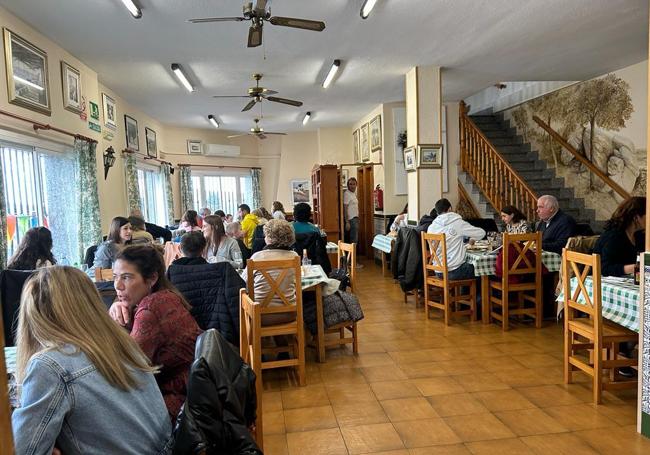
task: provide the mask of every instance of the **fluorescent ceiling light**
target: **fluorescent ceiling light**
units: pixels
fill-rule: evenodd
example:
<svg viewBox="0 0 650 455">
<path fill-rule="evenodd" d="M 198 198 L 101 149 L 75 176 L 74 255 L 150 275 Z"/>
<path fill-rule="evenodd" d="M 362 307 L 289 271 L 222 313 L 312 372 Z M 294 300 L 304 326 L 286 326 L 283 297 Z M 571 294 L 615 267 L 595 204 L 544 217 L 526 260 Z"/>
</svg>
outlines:
<svg viewBox="0 0 650 455">
<path fill-rule="evenodd" d="M 41 91 L 45 89 L 43 87 L 36 84 L 20 77 L 14 75 L 13 77 L 15 81 L 17 81 L 24 84 Z"/>
<path fill-rule="evenodd" d="M 219 124 L 216 119 L 212 114 L 211 114 L 207 117 L 209 121 L 215 128 L 219 128 Z"/>
<path fill-rule="evenodd" d="M 331 83 L 333 79 L 338 71 L 340 64 L 341 63 L 339 59 L 335 59 L 325 79 L 322 84 L 323 88 L 327 88 Z"/>
<path fill-rule="evenodd" d="M 311 112 L 307 112 L 304 117 L 302 121 L 302 124 L 305 125 L 307 124 L 311 117 Z"/>
<path fill-rule="evenodd" d="M 133 0 L 121 0 L 124 5 L 128 10 L 134 18 L 138 19 L 142 17 L 142 13 L 139 7 L 135 4 Z"/>
<path fill-rule="evenodd" d="M 176 63 L 172 63 L 171 68 L 173 72 L 177 78 L 181 83 L 189 92 L 193 92 L 194 88 L 189 81 L 182 69 L 180 65 Z"/>
<path fill-rule="evenodd" d="M 370 14 L 373 8 L 375 7 L 377 0 L 365 0 L 361 8 L 360 13 L 362 19 L 367 19 Z"/>
</svg>

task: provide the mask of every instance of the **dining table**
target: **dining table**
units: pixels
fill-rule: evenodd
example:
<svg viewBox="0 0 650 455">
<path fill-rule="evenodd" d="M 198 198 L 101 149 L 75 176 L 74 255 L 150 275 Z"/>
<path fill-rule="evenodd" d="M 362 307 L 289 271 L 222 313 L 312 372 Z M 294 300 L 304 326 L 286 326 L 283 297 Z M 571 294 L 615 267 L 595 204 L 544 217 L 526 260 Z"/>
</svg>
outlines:
<svg viewBox="0 0 650 455">
<path fill-rule="evenodd" d="M 320 265 L 311 265 L 307 266 L 302 266 L 301 272 L 301 285 L 302 291 L 315 291 L 317 327 L 316 341 L 317 361 L 321 363 L 325 361 L 325 348 L 324 341 L 325 333 L 323 303 L 323 287 L 329 280 L 329 279 Z"/>
</svg>

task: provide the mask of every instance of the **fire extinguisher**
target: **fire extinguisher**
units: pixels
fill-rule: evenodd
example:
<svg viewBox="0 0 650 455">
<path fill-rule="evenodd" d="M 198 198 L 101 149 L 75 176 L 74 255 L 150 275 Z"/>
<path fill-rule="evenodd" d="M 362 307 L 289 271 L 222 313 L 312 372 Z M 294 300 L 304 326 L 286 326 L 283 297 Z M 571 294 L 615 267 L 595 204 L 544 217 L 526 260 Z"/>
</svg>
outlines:
<svg viewBox="0 0 650 455">
<path fill-rule="evenodd" d="M 383 190 L 382 190 L 380 185 L 378 184 L 373 192 L 375 210 L 383 210 Z"/>
</svg>

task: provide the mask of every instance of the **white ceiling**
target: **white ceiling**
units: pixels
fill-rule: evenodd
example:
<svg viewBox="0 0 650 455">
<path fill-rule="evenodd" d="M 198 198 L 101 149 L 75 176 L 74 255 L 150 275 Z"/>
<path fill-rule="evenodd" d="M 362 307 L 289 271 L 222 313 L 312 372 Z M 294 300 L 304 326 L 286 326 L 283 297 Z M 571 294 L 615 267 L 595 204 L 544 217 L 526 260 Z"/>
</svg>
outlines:
<svg viewBox="0 0 650 455">
<path fill-rule="evenodd" d="M 278 91 L 280 96 L 304 101 L 301 108 L 265 102 L 263 127 L 268 131 L 294 131 L 319 127 L 352 125 L 379 103 L 404 100 L 404 75 L 413 65 L 442 65 L 444 100 L 459 100 L 499 81 L 549 80 L 582 80 L 644 60 L 648 55 L 648 0 L 380 0 L 369 19 L 363 21 L 358 14 L 362 0 L 273 0 L 272 14 L 325 21 L 326 29 L 320 33 L 265 25 L 263 47 L 246 49 L 248 22 L 232 22 L 194 25 L 186 22 L 187 18 L 241 15 L 242 0 L 140 0 L 144 17 L 134 20 L 118 0 L 0 0 L 0 4 L 96 70 L 101 81 L 135 106 L 164 123 L 179 126 L 209 128 L 205 115 L 213 113 L 227 129 L 242 130 L 250 128 L 259 108 L 243 113 L 239 112 L 247 100 L 214 100 L 211 95 L 245 94 L 252 72 L 264 72 L 263 86 Z M 176 82 L 169 68 L 172 62 L 181 63 L 190 73 L 197 90 L 190 94 Z M 344 61 L 335 82 L 326 91 L 319 85 L 334 58 Z M 312 111 L 312 120 L 305 129 L 300 123 L 305 112 Z"/>
</svg>

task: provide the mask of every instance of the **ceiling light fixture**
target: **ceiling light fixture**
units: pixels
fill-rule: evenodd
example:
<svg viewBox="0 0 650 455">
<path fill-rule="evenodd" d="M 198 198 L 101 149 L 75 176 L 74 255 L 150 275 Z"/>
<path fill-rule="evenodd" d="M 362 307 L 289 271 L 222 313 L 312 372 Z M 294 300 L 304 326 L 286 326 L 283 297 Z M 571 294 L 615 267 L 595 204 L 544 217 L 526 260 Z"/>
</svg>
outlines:
<svg viewBox="0 0 650 455">
<path fill-rule="evenodd" d="M 207 116 L 207 117 L 209 121 L 215 128 L 219 128 L 219 124 L 216 119 L 214 115 L 211 114 Z"/>
<path fill-rule="evenodd" d="M 308 123 L 311 117 L 311 113 L 309 110 L 305 115 L 302 121 L 302 124 L 305 125 Z"/>
<path fill-rule="evenodd" d="M 135 4 L 133 0 L 121 0 L 124 5 L 128 10 L 134 18 L 138 19 L 142 17 L 142 13 L 140 8 Z"/>
<path fill-rule="evenodd" d="M 181 83 L 189 92 L 193 92 L 195 90 L 194 88 L 183 71 L 181 65 L 176 63 L 172 63 L 171 68 L 174 74 Z"/>
<path fill-rule="evenodd" d="M 367 19 L 369 16 L 373 8 L 375 7 L 377 0 L 365 0 L 361 8 L 360 13 L 362 19 Z"/>
<path fill-rule="evenodd" d="M 335 59 L 325 79 L 322 84 L 323 88 L 328 88 L 339 69 L 341 61 L 339 59 Z"/>
</svg>

